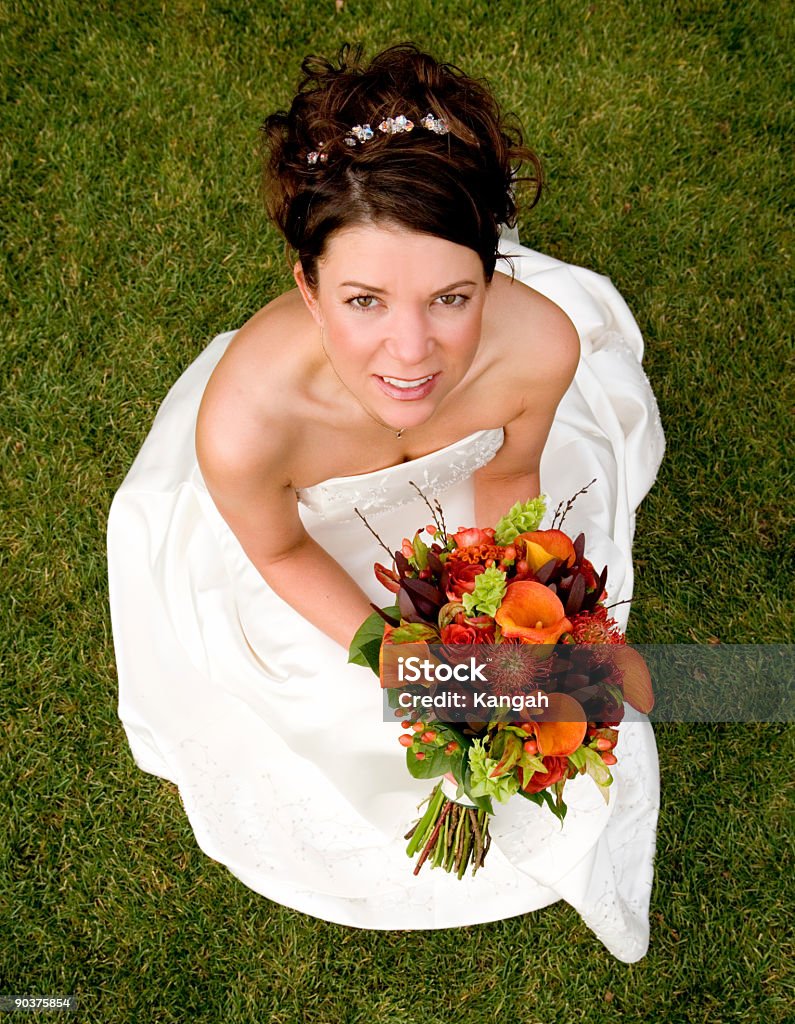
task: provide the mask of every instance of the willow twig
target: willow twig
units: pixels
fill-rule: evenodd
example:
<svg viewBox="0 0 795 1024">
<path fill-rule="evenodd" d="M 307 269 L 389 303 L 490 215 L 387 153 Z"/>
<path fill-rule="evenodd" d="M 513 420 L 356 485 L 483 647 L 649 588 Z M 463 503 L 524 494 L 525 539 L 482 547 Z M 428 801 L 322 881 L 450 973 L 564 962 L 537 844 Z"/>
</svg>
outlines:
<svg viewBox="0 0 795 1024">
<path fill-rule="evenodd" d="M 427 842 L 421 854 L 413 873 L 416 876 L 419 872 L 426 859 L 443 823 L 444 820 L 449 812 L 452 805 L 450 801 L 446 801 L 445 805 Z"/>
<path fill-rule="evenodd" d="M 476 812 L 474 808 L 469 808 L 468 811 L 472 826 L 475 846 L 475 850 L 473 860 L 473 875 L 480 864 L 483 847 L 483 839 Z"/>
<path fill-rule="evenodd" d="M 580 496 L 585 494 L 592 483 L 596 483 L 596 477 L 594 476 L 590 483 L 586 483 L 584 487 L 580 487 L 576 495 L 572 495 L 561 514 L 560 507 L 563 503 L 559 502 L 552 518 L 552 529 L 559 529 L 563 525 L 563 521 L 572 510 L 574 504 Z M 558 514 L 560 517 L 560 522 L 557 522 Z"/>
<path fill-rule="evenodd" d="M 470 821 L 469 816 L 465 814 L 464 817 L 465 822 L 462 854 L 457 875 L 458 879 L 462 878 L 466 870 L 470 856 L 472 841 L 472 837 L 470 829 Z"/>
<path fill-rule="evenodd" d="M 459 816 L 458 824 L 455 842 L 455 853 L 453 865 L 453 869 L 457 872 L 459 868 L 463 852 L 464 836 L 466 829 L 467 816 L 462 810 Z"/>
<path fill-rule="evenodd" d="M 453 834 L 457 828 L 459 815 L 459 805 L 455 802 L 451 813 L 450 826 L 449 833 L 446 838 L 446 845 L 449 849 L 453 840 Z"/>
<path fill-rule="evenodd" d="M 446 526 L 442 507 L 438 499 L 432 504 L 418 485 L 413 481 L 409 481 L 410 486 L 414 488 L 422 499 L 430 511 L 435 525 L 441 536 L 442 542 L 446 545 L 447 539 Z"/>
<path fill-rule="evenodd" d="M 394 552 L 391 551 L 370 525 L 363 514 L 362 514 L 358 508 L 354 507 L 354 511 L 356 514 L 362 521 L 366 527 L 375 538 L 383 549 L 386 551 L 392 561 L 394 562 Z"/>
</svg>

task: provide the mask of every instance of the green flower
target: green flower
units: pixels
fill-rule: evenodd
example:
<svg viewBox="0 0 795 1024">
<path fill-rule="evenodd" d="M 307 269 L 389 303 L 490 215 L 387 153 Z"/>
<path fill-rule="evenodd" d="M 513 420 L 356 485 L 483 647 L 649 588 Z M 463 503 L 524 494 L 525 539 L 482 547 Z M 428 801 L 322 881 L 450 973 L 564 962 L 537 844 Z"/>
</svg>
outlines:
<svg viewBox="0 0 795 1024">
<path fill-rule="evenodd" d="M 462 600 L 467 615 L 471 615 L 476 608 L 481 614 L 489 615 L 493 617 L 498 609 L 506 592 L 506 573 L 494 567 L 490 567 L 476 577 L 473 593 L 463 593 Z"/>
<path fill-rule="evenodd" d="M 498 764 L 496 760 L 488 757 L 482 739 L 475 739 L 469 750 L 469 760 L 471 772 L 471 780 L 468 791 L 471 797 L 492 797 L 501 802 L 506 802 L 519 790 L 519 782 L 514 772 L 494 778 L 490 778 L 490 774 Z"/>
<path fill-rule="evenodd" d="M 546 497 L 542 495 L 525 503 L 517 502 L 506 515 L 501 518 L 495 529 L 495 540 L 497 544 L 508 545 L 520 534 L 537 530 L 546 511 Z"/>
</svg>

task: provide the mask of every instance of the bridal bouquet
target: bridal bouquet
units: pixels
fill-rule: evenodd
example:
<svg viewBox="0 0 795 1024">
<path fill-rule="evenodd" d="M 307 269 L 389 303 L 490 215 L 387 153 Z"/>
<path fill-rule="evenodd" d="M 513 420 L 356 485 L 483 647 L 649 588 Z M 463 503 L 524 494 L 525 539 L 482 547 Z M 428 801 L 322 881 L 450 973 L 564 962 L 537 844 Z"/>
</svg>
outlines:
<svg viewBox="0 0 795 1024">
<path fill-rule="evenodd" d="M 407 836 L 407 855 L 419 854 L 415 875 L 427 860 L 462 877 L 470 863 L 475 874 L 490 846 L 489 825 L 494 803 L 520 797 L 548 807 L 561 821 L 565 817 L 564 786 L 576 774 L 589 774 L 607 801 L 625 700 L 645 714 L 654 706 L 650 677 L 643 658 L 629 646 L 605 604 L 607 568 L 598 573 L 585 555 L 585 535 L 572 539 L 560 528 L 575 499 L 558 506 L 549 529 L 538 529 L 547 509 L 544 497 L 517 504 L 491 529 L 463 528 L 449 535 L 439 503 L 432 505 L 417 489 L 430 508 L 433 523 L 417 531 L 392 557 L 392 566 L 375 565 L 375 575 L 396 597 L 395 605 L 374 611 L 358 630 L 350 648 L 350 661 L 371 667 L 378 675 L 404 731 L 398 740 L 406 749 L 408 771 L 416 778 L 439 778 L 421 818 Z"/>
</svg>

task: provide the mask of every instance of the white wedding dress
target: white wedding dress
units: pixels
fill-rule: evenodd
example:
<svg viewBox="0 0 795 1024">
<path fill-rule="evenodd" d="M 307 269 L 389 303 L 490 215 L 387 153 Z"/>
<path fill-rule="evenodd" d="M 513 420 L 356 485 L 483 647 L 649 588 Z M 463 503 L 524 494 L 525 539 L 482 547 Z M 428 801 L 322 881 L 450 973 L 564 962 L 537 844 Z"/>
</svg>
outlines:
<svg viewBox="0 0 795 1024">
<path fill-rule="evenodd" d="M 426 865 L 416 878 L 402 837 L 417 816 L 417 806 L 434 784 L 409 777 L 397 725 L 384 723 L 379 682 L 369 670 L 347 664 L 347 653 L 309 624 L 268 588 L 213 505 L 197 466 L 194 445 L 195 414 L 207 380 L 233 334 L 217 336 L 172 388 L 111 508 L 108 530 L 111 611 L 119 675 L 119 711 L 134 758 L 141 769 L 176 783 L 200 847 L 251 888 L 276 902 L 328 921 L 374 929 L 442 928 L 487 922 L 529 912 L 565 898 L 615 956 L 630 963 L 645 955 L 649 934 L 648 919 L 659 795 L 659 773 L 654 735 L 647 721 L 622 726 L 609 805 L 588 777 L 577 777 L 565 787 L 569 811 L 562 828 L 548 811 L 518 798 L 497 808 L 486 867 L 461 880 Z M 634 511 L 655 478 L 664 443 L 654 398 L 641 368 L 642 340 L 632 315 L 608 279 L 524 248 L 504 237 L 501 250 L 512 255 L 516 275 L 566 310 L 582 337 L 582 356 L 575 379 L 560 407 L 542 459 L 542 486 L 555 504 L 597 478 L 566 520 L 569 533 L 585 529 L 590 557 L 597 567 L 608 563 L 610 602 L 631 597 Z M 409 481 L 442 502 L 449 527 L 474 524 L 472 473 L 491 459 L 502 443 L 502 430 L 489 428 L 412 462 L 359 476 L 331 479 L 297 494 L 306 530 L 328 549 L 378 604 L 389 604 L 392 596 L 374 580 L 372 565 L 384 556 L 353 510 L 356 506 L 393 549 L 429 519 Z"/>
</svg>

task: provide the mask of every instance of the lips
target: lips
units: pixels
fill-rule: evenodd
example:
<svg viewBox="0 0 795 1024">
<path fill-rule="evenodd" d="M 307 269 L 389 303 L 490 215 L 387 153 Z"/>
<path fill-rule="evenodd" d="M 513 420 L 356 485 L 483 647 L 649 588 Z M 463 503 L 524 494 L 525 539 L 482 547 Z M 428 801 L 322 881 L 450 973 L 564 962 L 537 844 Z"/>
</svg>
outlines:
<svg viewBox="0 0 795 1024">
<path fill-rule="evenodd" d="M 385 376 L 381 378 L 388 384 L 399 387 L 403 390 L 421 386 L 432 378 L 433 374 L 431 374 L 424 377 L 410 380 L 388 377 Z"/>
<path fill-rule="evenodd" d="M 433 374 L 411 379 L 374 375 L 374 379 L 382 392 L 390 397 L 399 401 L 415 401 L 427 397 L 433 390 L 440 375 L 439 373 Z"/>
</svg>

